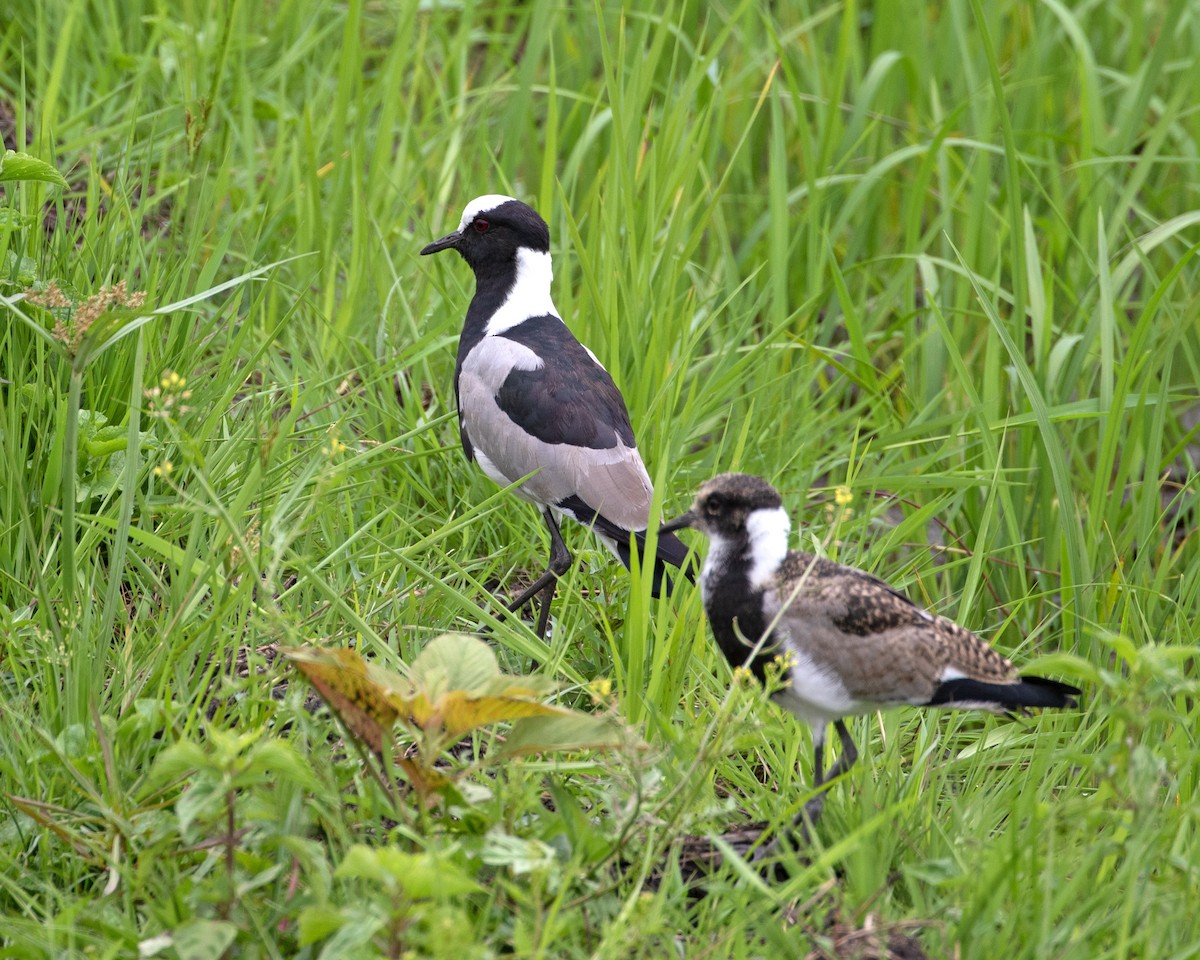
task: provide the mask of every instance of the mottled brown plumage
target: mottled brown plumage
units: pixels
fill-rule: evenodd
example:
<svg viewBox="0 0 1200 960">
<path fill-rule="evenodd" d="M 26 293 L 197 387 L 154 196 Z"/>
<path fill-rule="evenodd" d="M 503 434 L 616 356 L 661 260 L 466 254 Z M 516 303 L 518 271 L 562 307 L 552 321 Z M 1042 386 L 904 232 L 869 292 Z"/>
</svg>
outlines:
<svg viewBox="0 0 1200 960">
<path fill-rule="evenodd" d="M 718 644 L 733 666 L 748 665 L 761 679 L 769 662 L 780 656 L 789 667 L 775 699 L 813 727 L 815 786 L 819 788 L 854 763 L 857 753 L 842 717 L 896 705 L 971 707 L 1007 712 L 1074 705 L 1077 688 L 1044 678 L 1019 676 L 1013 664 L 974 634 L 950 620 L 925 611 L 882 580 L 863 571 L 787 548 L 789 523 L 778 493 L 761 477 L 727 473 L 702 484 L 690 511 L 661 528 L 665 532 L 691 526 L 707 535 L 711 543 L 700 578 L 706 612 Z M 833 722 L 844 750 L 827 776 L 823 770 L 823 748 L 827 725 Z M 813 820 L 819 812 L 823 793 L 818 793 L 807 809 Z"/>
<path fill-rule="evenodd" d="M 838 675 L 854 700 L 875 704 L 928 702 L 947 670 L 959 671 L 964 677 L 1003 685 L 1021 682 L 1012 663 L 971 632 L 949 620 L 926 612 L 881 580 L 862 571 L 794 550 L 786 554 L 764 595 L 768 618 L 774 619 L 782 603 L 792 597 L 783 618 L 789 649 L 793 645 L 821 666 Z"/>
</svg>

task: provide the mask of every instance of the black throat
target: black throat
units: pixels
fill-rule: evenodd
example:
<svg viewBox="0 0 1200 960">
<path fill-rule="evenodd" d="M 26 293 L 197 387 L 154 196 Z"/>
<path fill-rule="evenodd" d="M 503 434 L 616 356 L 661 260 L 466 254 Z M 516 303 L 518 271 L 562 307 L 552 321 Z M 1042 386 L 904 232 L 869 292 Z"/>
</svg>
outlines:
<svg viewBox="0 0 1200 960">
<path fill-rule="evenodd" d="M 484 336 L 488 321 L 504 303 L 515 284 L 518 267 L 515 257 L 510 260 L 473 266 L 476 283 L 475 292 L 468 308 L 458 347 L 455 374 L 456 392 L 460 372 L 466 355 Z"/>
<path fill-rule="evenodd" d="M 717 644 L 732 667 L 747 666 L 760 682 L 764 680 L 766 668 L 774 659 L 776 652 L 769 638 L 751 659 L 750 654 L 766 630 L 767 623 L 763 608 L 764 590 L 752 588 L 749 577 L 751 565 L 749 540 L 729 541 L 718 567 L 704 574 L 704 604 Z"/>
</svg>

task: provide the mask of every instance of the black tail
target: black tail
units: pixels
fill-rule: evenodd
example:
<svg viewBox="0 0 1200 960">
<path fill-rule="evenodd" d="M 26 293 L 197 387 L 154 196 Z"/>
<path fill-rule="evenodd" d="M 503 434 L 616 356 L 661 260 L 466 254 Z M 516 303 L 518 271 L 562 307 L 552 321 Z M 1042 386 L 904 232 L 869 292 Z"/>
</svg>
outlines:
<svg viewBox="0 0 1200 960">
<path fill-rule="evenodd" d="M 1064 708 L 1074 706 L 1081 691 L 1074 686 L 1041 677 L 1023 676 L 1015 683 L 998 683 L 962 678 L 944 681 L 939 685 L 926 706 L 973 706 L 1018 712 L 1032 708 Z"/>
<path fill-rule="evenodd" d="M 672 533 L 658 536 L 651 595 L 657 599 L 664 595 L 669 595 L 673 589 L 673 583 L 666 573 L 666 564 L 681 568 L 688 581 L 694 583 L 698 571 L 695 558 L 688 564 L 687 559 L 689 551 L 685 544 Z M 614 523 L 589 506 L 576 495 L 559 502 L 558 507 L 569 513 L 580 523 L 592 527 L 595 533 L 603 537 L 613 545 L 619 557 L 628 570 L 631 566 L 630 532 Z M 633 533 L 640 551 L 644 552 L 646 539 L 645 530 Z"/>
<path fill-rule="evenodd" d="M 657 598 L 671 595 L 674 588 L 674 581 L 666 573 L 666 564 L 679 568 L 690 583 L 694 583 L 697 572 L 696 559 L 693 555 L 688 563 L 689 548 L 671 532 L 658 537 L 652 584 L 652 597 Z M 622 560 L 628 568 L 630 564 L 628 544 L 620 551 Z M 636 538 L 640 549 L 645 549 L 645 532 L 638 532 Z"/>
</svg>

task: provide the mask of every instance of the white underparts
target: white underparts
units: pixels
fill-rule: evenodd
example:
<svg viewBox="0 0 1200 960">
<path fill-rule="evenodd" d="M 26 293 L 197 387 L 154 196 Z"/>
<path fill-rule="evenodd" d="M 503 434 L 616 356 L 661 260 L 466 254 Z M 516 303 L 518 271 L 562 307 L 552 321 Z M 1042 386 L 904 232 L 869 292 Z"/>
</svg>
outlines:
<svg viewBox="0 0 1200 960">
<path fill-rule="evenodd" d="M 776 700 L 798 717 L 813 726 L 815 730 L 839 717 L 862 712 L 866 709 L 851 697 L 844 683 L 832 670 L 819 667 L 816 662 L 794 646 L 789 645 L 787 654 L 792 664 L 789 674 L 789 686 L 775 695 Z"/>
<path fill-rule="evenodd" d="M 749 555 L 751 562 L 749 581 L 752 589 L 761 589 L 767 585 L 788 554 L 788 538 L 790 531 L 790 520 L 783 508 L 753 510 L 747 518 L 746 527 L 749 540 Z"/>
<path fill-rule="evenodd" d="M 513 284 L 505 300 L 488 321 L 484 333 L 491 336 L 501 334 L 530 318 L 548 315 L 560 318 L 551 298 L 551 285 L 553 274 L 550 253 L 522 247 L 516 253 L 517 269 Z"/>
</svg>

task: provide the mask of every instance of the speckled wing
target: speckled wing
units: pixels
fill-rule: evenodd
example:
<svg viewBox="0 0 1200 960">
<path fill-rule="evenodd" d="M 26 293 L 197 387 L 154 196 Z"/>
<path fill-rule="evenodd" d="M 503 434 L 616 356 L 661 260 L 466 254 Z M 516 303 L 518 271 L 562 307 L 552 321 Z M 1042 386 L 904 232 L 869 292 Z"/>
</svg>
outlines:
<svg viewBox="0 0 1200 960">
<path fill-rule="evenodd" d="M 786 558 L 765 598 L 769 618 L 774 616 L 799 584 L 799 590 L 781 619 L 785 641 L 819 669 L 838 676 L 852 699 L 864 704 L 929 704 L 945 681 L 964 678 L 995 684 L 1011 684 L 1016 678 L 1011 663 L 968 630 L 923 610 L 884 582 L 864 572 L 796 551 Z"/>
</svg>

